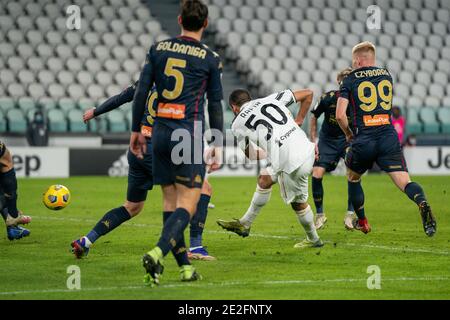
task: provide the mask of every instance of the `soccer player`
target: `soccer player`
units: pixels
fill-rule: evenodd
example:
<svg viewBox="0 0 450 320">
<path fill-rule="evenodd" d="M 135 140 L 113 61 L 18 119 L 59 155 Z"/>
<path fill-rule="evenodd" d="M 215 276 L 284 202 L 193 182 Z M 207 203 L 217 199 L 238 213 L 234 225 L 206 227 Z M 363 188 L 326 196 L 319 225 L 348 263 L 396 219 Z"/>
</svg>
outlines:
<svg viewBox="0 0 450 320">
<path fill-rule="evenodd" d="M 128 154 L 129 169 L 127 199 L 122 207 L 116 208 L 107 212 L 87 235 L 79 239 L 72 242 L 73 252 L 78 259 L 88 255 L 91 245 L 100 238 L 113 230 L 126 221 L 136 216 L 142 211 L 147 195 L 148 190 L 152 190 L 153 184 L 152 172 L 151 135 L 157 100 L 157 93 L 154 87 L 149 95 L 147 102 L 147 107 L 141 125 L 141 131 L 147 139 L 147 152 L 144 156 L 143 160 L 138 159 L 132 154 Z M 212 192 L 211 187 L 205 179 L 205 185 L 202 191 L 201 199 L 198 204 L 197 213 L 191 223 L 191 258 L 199 260 L 214 260 L 215 258 L 210 256 L 202 244 L 202 234 L 207 214 L 208 203 Z M 82 118 L 86 123 L 96 117 L 113 110 L 133 100 L 137 83 L 127 88 L 119 94 L 110 98 L 96 108 L 87 109 Z"/>
<path fill-rule="evenodd" d="M 221 71 L 222 67 L 219 56 L 200 42 L 204 31 L 208 24 L 208 8 L 199 0 L 181 1 L 178 23 L 181 27 L 181 35 L 155 44 L 150 48 L 133 101 L 133 121 L 130 142 L 130 149 L 137 157 L 141 157 L 146 148 L 139 130 L 139 121 L 144 111 L 145 100 L 151 87 L 155 82 L 158 94 L 158 103 L 153 132 L 153 162 L 154 182 L 162 187 L 165 220 L 161 236 L 156 246 L 143 256 L 143 265 L 146 271 L 145 282 L 158 284 L 164 268 L 164 258 L 172 249 L 176 252 L 175 257 L 180 268 L 181 281 L 195 281 L 201 278 L 189 261 L 186 252 L 184 237 L 184 230 L 195 212 L 200 196 L 205 174 L 205 164 L 203 158 L 203 140 L 205 93 L 207 93 L 210 128 L 222 132 L 223 128 L 223 113 L 220 101 L 223 97 L 221 81 Z M 221 139 L 214 139 L 215 146 L 223 144 Z M 214 148 L 212 155 L 217 156 L 220 148 Z"/>
<path fill-rule="evenodd" d="M 308 178 L 311 173 L 315 158 L 315 145 L 309 141 L 304 131 L 300 128 L 312 102 L 313 92 L 307 89 L 295 91 L 287 90 L 260 99 L 252 100 L 249 91 L 239 89 L 232 92 L 229 99 L 229 103 L 236 116 L 232 124 L 232 130 L 238 141 L 240 147 L 248 158 L 257 160 L 266 158 L 272 164 L 259 175 L 256 190 L 253 196 L 250 207 L 241 219 L 232 221 L 217 220 L 218 224 L 225 229 L 236 233 L 244 237 L 248 235 L 252 223 L 262 208 L 270 199 L 272 186 L 278 181 L 280 186 L 281 195 L 286 204 L 290 204 L 307 236 L 302 242 L 295 244 L 294 248 L 321 247 L 323 243 L 317 233 L 314 223 L 314 215 L 307 201 L 308 195 Z M 295 121 L 287 107 L 296 102 L 302 103 Z"/>
<path fill-rule="evenodd" d="M 30 231 L 29 230 L 19 226 L 19 224 L 27 224 L 31 222 L 31 217 L 27 216 L 21 214 L 17 207 L 17 200 L 18 196 L 17 189 L 18 188 L 16 175 L 11 154 L 10 152 L 4 143 L 0 141 L 0 210 L 2 217 L 5 222 L 7 231 L 7 236 L 9 240 L 17 240 L 30 235 Z"/>
<path fill-rule="evenodd" d="M 411 182 L 400 144 L 395 129 L 391 123 L 392 95 L 393 90 L 392 77 L 387 69 L 376 67 L 376 47 L 370 42 L 362 42 L 352 48 L 352 65 L 354 70 L 344 79 L 340 89 L 340 96 L 337 103 L 336 119 L 344 132 L 347 140 L 350 144 L 345 160 L 348 171 L 348 192 L 356 214 L 358 218 L 354 224 L 355 228 L 365 233 L 371 232 L 371 228 L 365 215 L 364 204 L 364 194 L 361 184 L 361 176 L 376 162 L 381 169 L 388 173 L 395 185 L 417 204 L 422 218 L 423 227 L 427 236 L 433 236 L 436 231 L 436 222 L 423 190 L 417 182 Z M 349 126 L 346 111 L 350 100 L 354 133 Z"/>
<path fill-rule="evenodd" d="M 316 143 L 317 137 L 317 120 L 324 113 L 324 120 L 320 131 L 318 144 L 315 145 L 318 150 L 318 158 L 315 162 L 312 175 L 312 191 L 317 214 L 315 223 L 316 229 L 321 229 L 328 220 L 323 210 L 323 203 L 324 191 L 322 183 L 323 178 L 326 172 L 333 172 L 338 164 L 340 159 L 345 157 L 346 148 L 348 147 L 345 137 L 336 120 L 336 106 L 339 95 L 339 90 L 333 90 L 323 94 L 320 100 L 311 112 L 312 114 L 310 121 L 310 138 L 313 143 Z M 353 220 L 354 214 L 351 202 L 348 199 L 347 212 L 344 218 L 344 226 L 349 230 L 353 229 Z M 337 74 L 337 81 L 340 86 L 343 79 L 352 71 L 349 67 Z"/>
</svg>

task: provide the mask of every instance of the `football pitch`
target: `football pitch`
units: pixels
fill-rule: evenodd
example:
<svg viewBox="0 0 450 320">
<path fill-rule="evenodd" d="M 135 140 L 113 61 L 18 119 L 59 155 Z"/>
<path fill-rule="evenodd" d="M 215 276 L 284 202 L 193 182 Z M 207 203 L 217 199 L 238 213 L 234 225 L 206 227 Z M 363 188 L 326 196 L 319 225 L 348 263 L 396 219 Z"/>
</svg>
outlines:
<svg viewBox="0 0 450 320">
<path fill-rule="evenodd" d="M 30 237 L 14 242 L 8 241 L 4 231 L 0 236 L 0 299 L 329 299 L 450 299 L 450 177 L 415 177 L 414 180 L 422 184 L 437 218 L 438 232 L 432 239 L 425 236 L 416 206 L 394 186 L 387 175 L 371 175 L 363 178 L 366 200 L 366 213 L 372 226 L 372 233 L 366 235 L 356 231 L 351 232 L 344 229 L 343 220 L 346 207 L 347 189 L 345 178 L 328 176 L 324 179 L 325 197 L 325 211 L 328 217 L 327 228 L 318 232 L 326 243 L 321 249 L 296 250 L 292 246 L 305 236 L 291 209 L 281 201 L 278 187 L 274 188 L 271 200 L 255 221 L 249 238 L 245 238 L 223 231 L 215 222 L 217 218 L 239 218 L 246 210 L 255 188 L 256 178 L 210 178 L 215 192 L 212 199 L 217 208 L 210 209 L 204 235 L 204 243 L 217 261 L 207 262 L 193 262 L 203 277 L 202 281 L 186 284 L 179 281 L 178 269 L 172 256 L 167 255 L 165 272 L 160 286 L 151 288 L 143 284 L 142 254 L 154 246 L 160 233 L 162 220 L 161 193 L 157 186 L 150 194 L 143 212 L 96 243 L 86 260 L 76 260 L 69 250 L 71 241 L 87 233 L 106 211 L 122 204 L 126 191 L 126 179 L 101 177 L 84 178 L 19 180 L 19 208 L 33 217 Z M 62 211 L 53 212 L 43 207 L 41 195 L 48 186 L 57 183 L 65 184 L 72 192 L 72 203 Z M 66 285 L 69 274 L 66 269 L 73 264 L 80 268 L 81 290 L 69 290 Z M 367 281 L 373 274 L 368 272 L 368 266 L 380 267 L 381 289 L 369 289 Z"/>
</svg>

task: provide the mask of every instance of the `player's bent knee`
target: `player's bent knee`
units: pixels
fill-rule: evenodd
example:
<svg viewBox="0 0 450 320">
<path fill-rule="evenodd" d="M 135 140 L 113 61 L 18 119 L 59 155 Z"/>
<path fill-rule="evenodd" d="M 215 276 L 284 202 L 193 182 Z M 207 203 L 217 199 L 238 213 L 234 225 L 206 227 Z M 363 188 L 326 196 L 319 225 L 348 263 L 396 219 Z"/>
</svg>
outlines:
<svg viewBox="0 0 450 320">
<path fill-rule="evenodd" d="M 270 175 L 265 175 L 261 174 L 258 178 L 258 186 L 263 189 L 267 189 L 271 188 L 271 187 L 274 183 Z"/>
<path fill-rule="evenodd" d="M 205 179 L 202 186 L 201 194 L 205 194 L 206 195 L 211 196 L 213 191 L 212 188 L 211 184 Z"/>
<path fill-rule="evenodd" d="M 312 176 L 315 178 L 319 179 L 323 178 L 323 177 L 325 174 L 325 169 L 321 167 L 313 167 L 313 171 Z"/>
<path fill-rule="evenodd" d="M 11 170 L 14 167 L 12 158 L 11 154 L 8 149 L 6 149 L 3 155 L 0 159 L 0 172 L 7 172 Z"/>
<path fill-rule="evenodd" d="M 347 173 L 348 181 L 353 182 L 359 182 L 361 179 L 361 175 L 349 169 L 348 168 Z"/>
<path fill-rule="evenodd" d="M 138 202 L 134 202 L 126 201 L 124 205 L 125 208 L 132 218 L 138 215 L 142 210 L 144 206 L 144 201 Z"/>
<path fill-rule="evenodd" d="M 291 206 L 294 211 L 301 211 L 306 209 L 307 207 L 308 209 L 309 204 L 307 203 L 297 203 L 293 202 L 292 204 L 291 202 Z"/>
</svg>

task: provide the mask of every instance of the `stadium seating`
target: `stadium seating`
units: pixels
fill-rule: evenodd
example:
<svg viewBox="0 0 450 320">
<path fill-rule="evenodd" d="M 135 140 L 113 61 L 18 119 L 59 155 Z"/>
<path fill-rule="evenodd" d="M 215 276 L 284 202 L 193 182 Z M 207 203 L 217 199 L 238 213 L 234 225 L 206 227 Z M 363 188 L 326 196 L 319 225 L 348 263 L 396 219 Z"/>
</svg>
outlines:
<svg viewBox="0 0 450 320">
<path fill-rule="evenodd" d="M 152 17 L 150 11 L 141 0 L 86 0 L 73 2 L 69 0 L 3 0 L 0 4 L 0 132 L 20 133 L 26 130 L 27 120 L 31 119 L 36 105 L 40 104 L 45 107 L 51 132 L 85 132 L 87 126 L 81 122 L 82 110 L 95 106 L 107 97 L 118 93 L 124 88 L 137 79 L 147 50 L 154 41 L 163 39 L 168 37 L 161 27 L 160 23 Z M 90 131 L 128 131 L 128 123 L 123 115 L 119 117 L 113 116 L 104 119 L 89 126 Z M 82 18 L 81 30 L 68 30 L 66 26 L 66 7 L 75 3 L 80 6 Z"/>
<path fill-rule="evenodd" d="M 351 48 L 360 41 L 369 40 L 376 44 L 379 64 L 388 68 L 394 76 L 394 105 L 404 108 L 421 108 L 420 117 L 416 110 L 407 113 L 408 129 L 413 133 L 433 133 L 441 131 L 442 116 L 436 117 L 435 109 L 450 106 L 450 89 L 449 85 L 450 65 L 450 8 L 448 0 L 435 0 L 383 1 L 378 3 L 383 11 L 382 30 L 368 30 L 365 24 L 367 17 L 366 9 L 374 1 L 355 0 L 209 0 L 214 42 L 224 53 L 223 58 L 235 65 L 240 75 L 259 96 L 287 87 L 311 87 L 315 92 L 315 96 L 319 97 L 322 92 L 337 87 L 335 80 L 337 72 L 351 64 Z"/>
</svg>

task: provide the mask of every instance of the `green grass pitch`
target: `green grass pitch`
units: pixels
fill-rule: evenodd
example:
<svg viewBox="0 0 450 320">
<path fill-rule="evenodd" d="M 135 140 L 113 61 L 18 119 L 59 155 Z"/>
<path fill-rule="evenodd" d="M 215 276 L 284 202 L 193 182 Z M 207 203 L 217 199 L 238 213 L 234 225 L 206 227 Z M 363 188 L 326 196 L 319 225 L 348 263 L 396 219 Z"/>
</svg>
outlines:
<svg viewBox="0 0 450 320">
<path fill-rule="evenodd" d="M 219 259 L 212 262 L 193 262 L 204 279 L 198 283 L 184 284 L 179 281 L 178 269 L 172 256 L 166 257 L 166 268 L 161 285 L 155 289 L 143 285 L 142 254 L 155 246 L 161 227 L 161 194 L 159 188 L 150 193 L 147 204 L 141 215 L 130 221 L 96 243 L 87 259 L 78 261 L 69 253 L 69 243 L 77 237 L 86 234 L 106 211 L 122 204 L 126 189 L 126 178 L 86 177 L 53 180 L 49 179 L 19 180 L 19 207 L 34 219 L 30 226 L 31 236 L 16 242 L 8 242 L 5 232 L 0 235 L 0 299 L 437 299 L 450 299 L 450 177 L 414 177 L 424 188 L 438 221 L 438 232 L 432 239 L 424 235 L 417 207 L 394 186 L 386 175 L 371 175 L 363 178 L 366 200 L 366 212 L 373 229 L 369 235 L 344 230 L 343 221 L 346 206 L 347 190 L 345 178 L 328 176 L 324 179 L 325 197 L 325 211 L 329 219 L 327 227 L 319 233 L 326 244 L 322 249 L 296 250 L 292 246 L 305 235 L 290 208 L 283 203 L 275 186 L 270 203 L 263 210 L 252 227 L 251 236 L 244 239 L 224 231 L 216 225 L 216 218 L 240 217 L 247 208 L 255 188 L 256 178 L 211 178 L 214 193 L 212 201 L 217 207 L 210 210 L 203 239 L 210 252 Z M 43 207 L 41 196 L 47 186 L 56 183 L 65 184 L 72 192 L 72 202 L 64 211 L 53 212 Z M 81 271 L 81 290 L 73 291 L 66 289 L 67 269 L 71 265 L 78 265 Z M 367 285 L 367 268 L 371 265 L 379 266 L 381 273 L 381 290 L 368 290 Z"/>
</svg>

